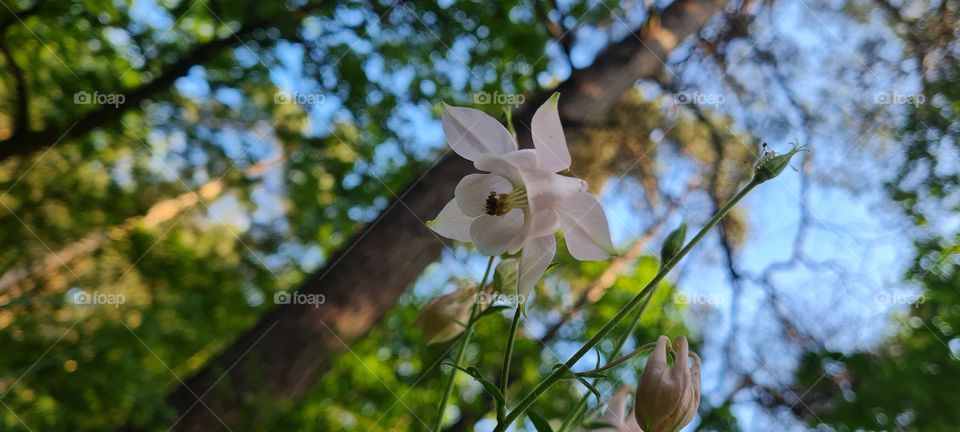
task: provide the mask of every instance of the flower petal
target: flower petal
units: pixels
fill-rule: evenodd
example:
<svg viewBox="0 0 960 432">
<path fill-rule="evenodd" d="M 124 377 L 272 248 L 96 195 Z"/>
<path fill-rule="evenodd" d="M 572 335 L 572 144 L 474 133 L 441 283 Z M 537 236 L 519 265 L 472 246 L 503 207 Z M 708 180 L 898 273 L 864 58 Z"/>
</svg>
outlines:
<svg viewBox="0 0 960 432">
<path fill-rule="evenodd" d="M 478 170 L 485 171 L 502 176 L 508 179 L 517 186 L 523 182 L 520 170 L 533 169 L 536 167 L 536 154 L 534 150 L 530 149 L 522 149 L 502 155 L 496 154 L 484 154 L 475 160 L 475 166 Z"/>
<path fill-rule="evenodd" d="M 527 193 L 531 216 L 530 225 L 530 237 L 538 237 L 554 233 L 561 227 L 559 222 L 558 209 L 560 203 L 567 197 L 586 189 L 586 183 L 580 179 L 560 175 L 542 170 L 521 170 L 520 174 L 523 178 Z"/>
<path fill-rule="evenodd" d="M 519 264 L 518 277 L 518 293 L 524 300 L 529 299 L 529 295 L 552 261 L 556 252 L 556 241 L 553 235 L 549 235 L 537 238 L 530 238 L 524 243 Z"/>
<path fill-rule="evenodd" d="M 543 169 L 554 173 L 569 168 L 571 161 L 559 115 L 558 108 L 559 93 L 554 93 L 549 100 L 539 107 L 533 117 L 531 125 L 533 142 L 536 149 L 539 167 Z"/>
<path fill-rule="evenodd" d="M 469 160 L 476 161 L 481 155 L 490 153 L 497 154 L 504 154 L 518 149 L 515 139 L 500 122 L 483 112 L 472 108 L 456 107 L 444 104 L 442 114 L 442 123 L 447 142 L 456 153 Z"/>
<path fill-rule="evenodd" d="M 460 208 L 465 215 L 475 217 L 485 214 L 487 200 L 491 192 L 504 193 L 509 193 L 513 188 L 511 183 L 506 179 L 500 176 L 491 174 L 471 174 L 464 177 L 457 186 L 455 192 L 455 198 Z"/>
<path fill-rule="evenodd" d="M 598 419 L 600 423 L 607 423 L 615 428 L 608 428 L 596 429 L 597 432 L 621 432 L 627 420 L 625 416 L 634 417 L 627 413 L 626 407 L 628 397 L 632 392 L 630 387 L 625 385 L 620 387 L 612 397 L 608 400 L 606 409 L 602 417 Z"/>
<path fill-rule="evenodd" d="M 598 200 L 592 195 L 586 192 L 578 192 L 563 199 L 560 203 L 558 210 L 560 222 L 567 244 L 568 249 L 573 257 L 579 260 L 602 260 L 615 253 L 610 236 L 609 226 L 603 209 Z"/>
<path fill-rule="evenodd" d="M 470 231 L 470 226 L 474 219 L 473 217 L 466 216 L 461 210 L 455 199 L 453 199 L 448 202 L 437 216 L 432 220 L 427 223 L 428 227 L 439 234 L 445 237 L 465 242 L 471 242 Z"/>
<path fill-rule="evenodd" d="M 470 236 L 478 250 L 485 255 L 495 256 L 516 248 L 519 243 L 523 242 L 524 238 L 523 234 L 525 217 L 523 211 L 519 209 L 514 209 L 501 216 L 483 215 L 476 218 L 470 226 Z"/>
</svg>

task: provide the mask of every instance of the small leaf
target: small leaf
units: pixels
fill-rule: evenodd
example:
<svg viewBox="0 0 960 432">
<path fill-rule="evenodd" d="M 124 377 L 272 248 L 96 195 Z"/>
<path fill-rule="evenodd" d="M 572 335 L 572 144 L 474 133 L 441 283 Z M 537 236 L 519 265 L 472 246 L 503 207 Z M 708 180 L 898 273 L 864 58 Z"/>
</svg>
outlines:
<svg viewBox="0 0 960 432">
<path fill-rule="evenodd" d="M 549 423 L 545 418 L 533 411 L 527 411 L 526 414 L 538 432 L 553 432 L 553 430 Z"/>
<path fill-rule="evenodd" d="M 491 382 L 485 378 L 480 370 L 474 366 L 464 368 L 456 365 L 451 362 L 447 361 L 444 363 L 468 374 L 482 385 L 487 393 L 488 393 L 500 403 L 504 403 L 504 397 L 500 390 Z"/>
<path fill-rule="evenodd" d="M 494 274 L 493 283 L 495 292 L 511 294 L 517 294 L 518 281 L 517 283 L 519 265 L 519 261 L 514 258 L 508 258 L 500 261 L 496 267 Z"/>
<path fill-rule="evenodd" d="M 665 265 L 678 254 L 683 247 L 686 238 L 687 224 L 683 222 L 681 225 L 669 234 L 665 239 L 661 249 L 661 266 Z"/>
</svg>

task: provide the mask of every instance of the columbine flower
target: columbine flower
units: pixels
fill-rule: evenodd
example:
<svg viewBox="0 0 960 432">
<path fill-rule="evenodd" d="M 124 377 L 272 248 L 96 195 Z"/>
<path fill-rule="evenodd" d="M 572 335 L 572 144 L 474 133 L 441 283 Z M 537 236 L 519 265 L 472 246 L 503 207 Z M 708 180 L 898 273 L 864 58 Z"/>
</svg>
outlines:
<svg viewBox="0 0 960 432">
<path fill-rule="evenodd" d="M 442 121 L 448 143 L 457 154 L 473 162 L 476 168 L 486 173 L 466 175 L 456 188 L 455 196 L 429 225 L 434 231 L 448 238 L 473 243 L 481 253 L 491 256 L 522 251 L 519 267 L 518 290 L 525 298 L 543 274 L 556 253 L 555 232 L 562 228 L 571 255 L 578 260 L 597 260 L 607 258 L 613 251 L 607 219 L 598 199 L 586 191 L 584 180 L 557 174 L 569 168 L 571 162 L 557 108 L 558 94 L 554 95 L 534 113 L 531 126 L 534 149 L 519 150 L 515 139 L 497 120 L 478 110 L 444 105 Z"/>
<path fill-rule="evenodd" d="M 460 334 L 465 328 L 470 316 L 471 309 L 476 297 L 476 287 L 472 284 L 461 287 L 453 292 L 435 297 L 424 306 L 414 323 L 415 327 L 421 330 L 427 343 L 431 344 L 449 341 Z"/>
<path fill-rule="evenodd" d="M 627 400 L 633 389 L 628 386 L 621 386 L 611 399 L 607 403 L 607 407 L 602 417 L 597 420 L 597 423 L 604 424 L 610 426 L 597 429 L 593 429 L 593 431 L 604 432 L 643 432 L 636 420 L 635 415 L 626 409 Z"/>
<path fill-rule="evenodd" d="M 635 416 L 640 426 L 647 432 L 676 432 L 691 421 L 698 409 L 700 401 L 700 359 L 697 354 L 689 351 L 688 343 L 685 337 L 679 336 L 673 340 L 672 348 L 676 355 L 672 366 L 667 365 L 667 346 L 670 342 L 666 336 L 660 336 L 654 349 L 649 358 L 641 376 L 635 399 Z M 688 356 L 693 358 L 693 368 L 688 363 Z"/>
</svg>

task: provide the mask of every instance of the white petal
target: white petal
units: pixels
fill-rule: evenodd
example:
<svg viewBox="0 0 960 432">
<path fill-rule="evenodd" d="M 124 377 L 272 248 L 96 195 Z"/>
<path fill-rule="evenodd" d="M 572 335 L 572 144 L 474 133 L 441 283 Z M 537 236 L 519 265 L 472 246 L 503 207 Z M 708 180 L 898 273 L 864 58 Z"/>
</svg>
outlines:
<svg viewBox="0 0 960 432">
<path fill-rule="evenodd" d="M 468 216 L 476 217 L 485 214 L 486 202 L 491 192 L 504 193 L 509 193 L 513 188 L 511 183 L 506 179 L 500 176 L 491 174 L 471 174 L 464 177 L 457 186 L 455 190 L 455 198 L 461 210 Z"/>
<path fill-rule="evenodd" d="M 471 242 L 470 231 L 470 226 L 474 218 L 465 215 L 460 209 L 455 199 L 451 199 L 443 208 L 436 218 L 427 223 L 428 227 L 442 236 L 456 240 L 467 242 Z"/>
<path fill-rule="evenodd" d="M 520 171 L 528 169 L 535 169 L 536 165 L 536 152 L 530 148 L 511 152 L 504 155 L 492 154 L 486 154 L 480 157 L 475 160 L 475 166 L 478 170 L 485 171 L 502 176 L 508 179 L 513 183 L 518 185 L 523 182 Z"/>
<path fill-rule="evenodd" d="M 526 241 L 523 246 L 519 265 L 518 278 L 518 289 L 519 293 L 525 300 L 529 299 L 530 294 L 536 284 L 543 275 L 547 268 L 554 258 L 556 251 L 556 241 L 553 235 L 550 235 L 537 238 L 531 238 Z"/>
<path fill-rule="evenodd" d="M 633 417 L 630 412 L 628 414 L 626 408 L 628 396 L 633 392 L 628 386 L 623 386 L 607 401 L 607 407 L 603 415 L 598 422 L 610 424 L 617 429 L 606 428 L 596 430 L 598 431 L 607 432 L 621 432 L 623 426 L 627 421 L 627 416 Z"/>
<path fill-rule="evenodd" d="M 571 161 L 559 115 L 558 108 L 559 93 L 554 93 L 549 100 L 539 107 L 533 117 L 531 125 L 532 136 L 540 168 L 552 172 L 557 172 L 569 168 Z"/>
<path fill-rule="evenodd" d="M 530 225 L 530 236 L 538 237 L 554 233 L 561 227 L 559 221 L 557 210 L 561 202 L 567 197 L 586 190 L 586 184 L 583 180 L 565 176 L 541 170 L 522 170 L 521 173 L 527 193 L 531 216 Z"/>
<path fill-rule="evenodd" d="M 500 216 L 483 215 L 475 219 L 470 227 L 470 236 L 478 250 L 485 255 L 492 256 L 499 255 L 511 249 L 515 249 L 518 242 L 523 242 L 524 238 L 523 234 L 524 216 L 523 211 L 519 209 L 514 209 L 504 215 Z"/>
<path fill-rule="evenodd" d="M 603 209 L 598 200 L 592 195 L 586 192 L 578 192 L 563 199 L 560 203 L 558 210 L 561 226 L 563 230 L 568 249 L 573 257 L 579 260 L 602 260 L 615 252 L 612 243 L 608 223 Z"/>
<path fill-rule="evenodd" d="M 447 142 L 456 153 L 469 160 L 476 161 L 481 155 L 490 153 L 497 154 L 503 154 L 517 150 L 517 143 L 504 126 L 494 118 L 476 109 L 443 105 L 442 122 Z"/>
</svg>

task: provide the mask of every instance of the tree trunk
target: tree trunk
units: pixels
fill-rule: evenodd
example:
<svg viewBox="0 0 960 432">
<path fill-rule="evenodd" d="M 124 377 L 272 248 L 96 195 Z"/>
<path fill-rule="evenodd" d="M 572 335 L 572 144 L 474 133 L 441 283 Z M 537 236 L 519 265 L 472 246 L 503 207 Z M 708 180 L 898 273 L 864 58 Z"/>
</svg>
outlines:
<svg viewBox="0 0 960 432">
<path fill-rule="evenodd" d="M 305 294 L 323 294 L 326 302 L 319 307 L 285 304 L 267 313 L 260 322 L 170 395 L 167 402 L 181 415 L 174 426 L 176 430 L 207 431 L 226 426 L 242 429 L 257 413 L 249 402 L 296 398 L 307 392 L 328 368 L 334 356 L 371 328 L 427 266 L 437 258 L 443 246 L 441 239 L 425 227 L 424 221 L 433 218 L 451 197 L 458 181 L 473 169 L 468 161 L 450 152 L 404 192 L 350 244 L 329 260 L 328 264 L 305 282 L 297 292 Z M 577 127 L 597 120 L 639 79 L 649 77 L 663 65 L 662 60 L 685 37 L 697 31 L 724 4 L 725 0 L 678 0 L 636 34 L 629 36 L 600 53 L 592 66 L 576 72 L 556 90 L 561 92 L 560 111 L 569 137 L 575 137 Z M 533 98 L 513 117 L 523 146 L 529 146 L 529 124 L 535 109 L 550 95 L 551 90 Z"/>
</svg>

